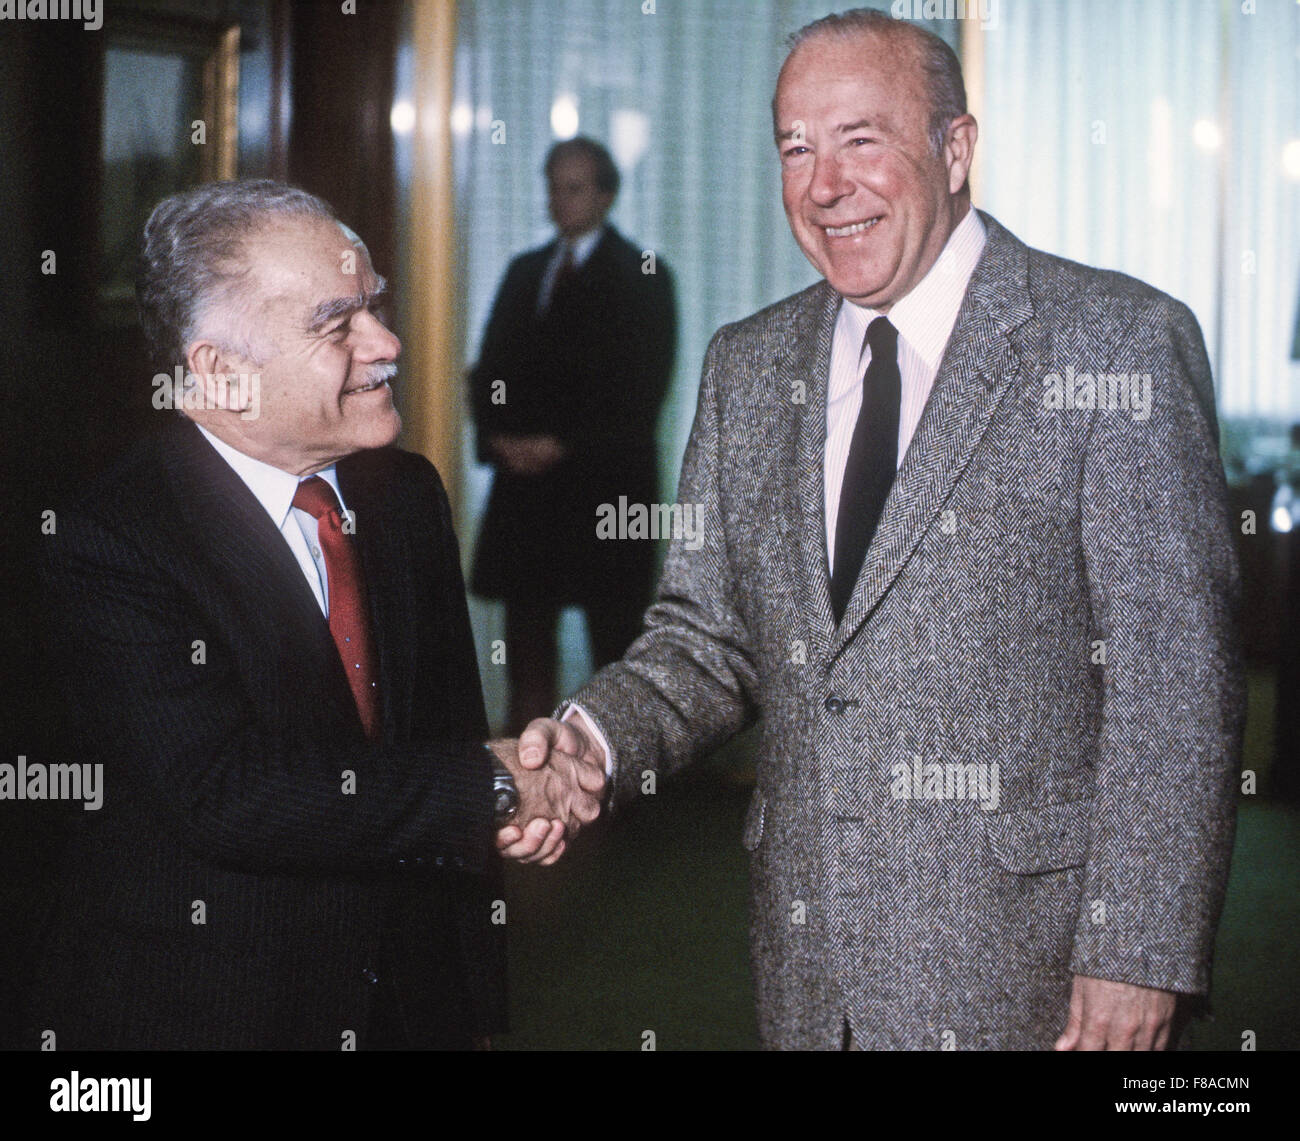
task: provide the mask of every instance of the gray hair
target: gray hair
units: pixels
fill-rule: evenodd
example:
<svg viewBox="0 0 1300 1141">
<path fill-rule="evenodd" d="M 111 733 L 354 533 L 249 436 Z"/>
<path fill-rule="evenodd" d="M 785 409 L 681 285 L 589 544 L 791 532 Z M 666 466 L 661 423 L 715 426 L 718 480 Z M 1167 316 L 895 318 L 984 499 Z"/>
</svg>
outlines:
<svg viewBox="0 0 1300 1141">
<path fill-rule="evenodd" d="M 826 35 L 846 39 L 865 34 L 908 39 L 917 50 L 930 102 L 930 113 L 927 129 L 931 150 L 936 156 L 942 151 L 949 123 L 967 112 L 966 94 L 960 62 L 951 47 L 941 38 L 925 29 L 876 9 L 858 8 L 823 17 L 804 26 L 788 38 L 788 59 L 798 47 L 814 37 Z"/>
<path fill-rule="evenodd" d="M 318 218 L 338 223 L 333 210 L 324 200 L 303 190 L 267 178 L 207 183 L 169 196 L 157 204 L 145 225 L 136 284 L 137 301 L 141 323 L 158 366 L 184 365 L 187 347 L 204 334 L 220 341 L 222 347 L 256 363 L 264 363 L 264 350 L 258 347 L 246 320 L 236 320 L 238 288 L 248 272 L 243 243 L 261 226 L 274 217 Z"/>
</svg>

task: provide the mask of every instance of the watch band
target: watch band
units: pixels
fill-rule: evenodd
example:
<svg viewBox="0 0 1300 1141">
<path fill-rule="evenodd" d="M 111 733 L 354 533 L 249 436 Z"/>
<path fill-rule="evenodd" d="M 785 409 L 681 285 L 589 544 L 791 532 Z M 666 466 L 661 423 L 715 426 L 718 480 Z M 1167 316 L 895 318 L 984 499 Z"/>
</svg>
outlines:
<svg viewBox="0 0 1300 1141">
<path fill-rule="evenodd" d="M 485 743 L 483 747 L 491 758 L 493 776 L 494 822 L 497 829 L 506 825 L 517 813 L 519 806 L 519 796 L 514 777 L 489 746 Z"/>
</svg>

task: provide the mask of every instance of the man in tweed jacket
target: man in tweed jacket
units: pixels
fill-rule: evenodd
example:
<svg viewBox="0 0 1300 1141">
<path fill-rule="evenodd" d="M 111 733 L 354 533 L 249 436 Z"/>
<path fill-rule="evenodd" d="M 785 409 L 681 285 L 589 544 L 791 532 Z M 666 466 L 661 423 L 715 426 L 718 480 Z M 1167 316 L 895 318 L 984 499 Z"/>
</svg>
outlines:
<svg viewBox="0 0 1300 1141">
<path fill-rule="evenodd" d="M 717 333 L 707 356 L 678 499 L 705 509 L 704 544 L 673 543 L 643 636 L 565 706 L 566 723 L 536 722 L 522 737 L 526 764 L 557 742 L 611 764 L 615 806 L 642 796 L 646 772 L 671 773 L 759 720 L 757 786 L 742 837 L 752 856 L 751 941 L 761 1040 L 775 1048 L 1164 1048 L 1182 995 L 1205 994 L 1232 843 L 1244 690 L 1232 615 L 1238 590 L 1208 363 L 1196 322 L 1185 306 L 1134 279 L 1031 251 L 989 216 L 971 211 L 966 181 L 976 137 L 955 58 L 936 38 L 877 14 L 854 13 L 821 21 L 799 34 L 779 80 L 774 108 L 786 210 L 797 240 L 827 280 Z M 896 319 L 903 384 L 896 474 L 839 622 L 831 604 L 832 513 L 848 440 L 835 377 L 851 307 Z M 532 858 L 531 843 L 505 835 L 507 854 Z M 851 394 L 862 391 L 855 342 Z"/>
</svg>

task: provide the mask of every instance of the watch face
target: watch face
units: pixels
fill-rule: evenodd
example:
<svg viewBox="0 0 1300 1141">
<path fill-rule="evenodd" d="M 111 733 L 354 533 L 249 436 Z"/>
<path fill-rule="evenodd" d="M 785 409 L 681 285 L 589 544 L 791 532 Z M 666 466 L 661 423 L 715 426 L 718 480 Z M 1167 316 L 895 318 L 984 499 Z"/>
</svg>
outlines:
<svg viewBox="0 0 1300 1141">
<path fill-rule="evenodd" d="M 502 782 L 495 788 L 495 816 L 498 821 L 507 820 L 513 816 L 518 806 L 518 797 L 517 792 L 512 783 Z"/>
</svg>

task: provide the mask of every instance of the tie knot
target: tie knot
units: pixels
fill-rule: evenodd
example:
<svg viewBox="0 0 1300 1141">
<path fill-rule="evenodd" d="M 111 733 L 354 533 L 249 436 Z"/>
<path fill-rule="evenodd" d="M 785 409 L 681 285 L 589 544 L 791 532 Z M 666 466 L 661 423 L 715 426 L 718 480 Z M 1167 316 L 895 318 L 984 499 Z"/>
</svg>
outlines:
<svg viewBox="0 0 1300 1141">
<path fill-rule="evenodd" d="M 338 500 L 332 488 L 327 481 L 317 475 L 300 482 L 292 502 L 293 507 L 306 511 L 318 520 L 332 511 L 338 511 Z"/>
<path fill-rule="evenodd" d="M 871 321 L 866 332 L 866 343 L 871 347 L 873 358 L 886 357 L 896 360 L 898 332 L 886 316 L 879 316 Z"/>
</svg>

